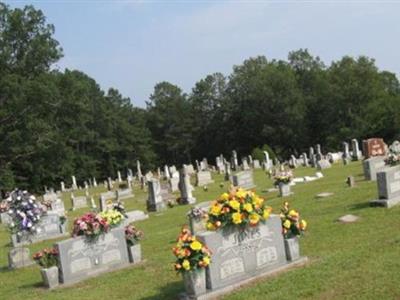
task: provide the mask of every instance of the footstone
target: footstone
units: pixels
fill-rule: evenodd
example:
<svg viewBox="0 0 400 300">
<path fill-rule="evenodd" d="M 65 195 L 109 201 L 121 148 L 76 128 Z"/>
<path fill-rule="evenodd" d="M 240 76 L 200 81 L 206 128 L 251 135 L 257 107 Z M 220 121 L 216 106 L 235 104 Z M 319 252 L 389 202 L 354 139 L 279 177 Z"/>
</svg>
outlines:
<svg viewBox="0 0 400 300">
<path fill-rule="evenodd" d="M 306 180 L 302 177 L 298 177 L 300 178 L 293 178 L 292 182 L 297 183 L 302 183 Z"/>
<path fill-rule="evenodd" d="M 322 192 L 324 193 L 320 193 L 316 195 L 316 198 L 324 198 L 329 197 L 335 194 L 328 192 Z"/>
<path fill-rule="evenodd" d="M 145 220 L 149 218 L 149 215 L 144 213 L 144 212 L 139 210 L 135 210 L 126 213 L 126 217 L 124 220 L 124 225 L 127 225 L 133 222 Z"/>
<path fill-rule="evenodd" d="M 32 265 L 35 263 L 31 260 L 30 252 L 28 248 L 18 247 L 10 250 L 8 254 L 8 265 L 9 269 L 13 269 L 20 268 Z"/>
<path fill-rule="evenodd" d="M 337 219 L 341 223 L 353 223 L 358 221 L 359 219 L 359 217 L 354 215 L 348 214 L 349 215 L 345 215 Z"/>
</svg>

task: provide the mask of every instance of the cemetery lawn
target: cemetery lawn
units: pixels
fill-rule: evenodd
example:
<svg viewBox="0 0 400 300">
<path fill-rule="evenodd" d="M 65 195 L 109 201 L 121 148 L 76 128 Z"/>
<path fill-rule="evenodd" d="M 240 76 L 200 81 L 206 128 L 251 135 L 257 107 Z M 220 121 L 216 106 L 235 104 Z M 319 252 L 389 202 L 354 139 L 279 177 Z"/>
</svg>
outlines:
<svg viewBox="0 0 400 300">
<path fill-rule="evenodd" d="M 332 168 L 323 171 L 325 178 L 307 183 L 299 183 L 291 189 L 295 194 L 287 199 L 293 208 L 298 209 L 309 225 L 308 233 L 301 240 L 301 252 L 311 260 L 306 267 L 294 269 L 276 276 L 258 281 L 222 298 L 223 299 L 396 299 L 400 298 L 400 206 L 390 209 L 369 207 L 369 201 L 377 198 L 376 182 L 368 182 L 363 179 L 361 162 L 353 162 L 348 165 L 334 164 Z M 90 279 L 72 286 L 49 291 L 42 288 L 39 267 L 35 266 L 11 271 L 7 270 L 7 254 L 9 250 L 9 234 L 4 226 L 0 224 L 0 299 L 137 299 L 157 300 L 162 299 L 174 299 L 184 289 L 181 277 L 175 274 L 172 266 L 174 259 L 171 251 L 181 226 L 187 221 L 185 216 L 190 206 L 176 206 L 162 213 L 151 213 L 148 220 L 137 222 L 136 226 L 144 231 L 146 236 L 142 243 L 142 250 L 145 261 L 139 265 Z M 254 171 L 257 193 L 265 197 L 277 214 L 283 201 L 276 193 L 266 193 L 266 189 L 272 187 L 272 182 L 261 169 Z M 223 179 L 223 175 L 213 175 L 215 182 L 206 193 L 199 187 L 194 194 L 198 202 L 211 200 L 227 189 L 219 186 Z M 135 198 L 124 200 L 127 210 L 138 209 L 145 210 L 146 194 L 135 186 Z M 334 220 L 346 214 L 354 214 L 361 218 L 356 224 L 340 224 Z M 294 171 L 295 176 L 314 175 L 316 169 L 300 168 Z M 54 240 L 30 245 L 31 253 L 53 244 Z M 350 174 L 356 178 L 356 188 L 346 187 L 345 180 Z M 73 218 L 84 213 L 85 209 L 68 213 L 70 226 Z M 322 192 L 333 192 L 333 196 L 316 200 L 315 195 Z M 65 193 L 64 197 L 66 209 L 70 207 L 69 194 Z M 100 187 L 90 193 L 98 193 L 105 190 Z"/>
</svg>

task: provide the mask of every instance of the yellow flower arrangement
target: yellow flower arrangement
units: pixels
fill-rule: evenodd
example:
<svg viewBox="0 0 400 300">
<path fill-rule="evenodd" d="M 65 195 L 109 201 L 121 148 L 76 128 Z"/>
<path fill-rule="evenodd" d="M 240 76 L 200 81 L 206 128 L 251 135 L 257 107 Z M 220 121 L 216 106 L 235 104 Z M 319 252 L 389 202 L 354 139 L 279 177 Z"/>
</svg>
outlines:
<svg viewBox="0 0 400 300">
<path fill-rule="evenodd" d="M 122 221 L 124 218 L 124 217 L 119 211 L 112 209 L 105 211 L 100 213 L 100 216 L 106 220 L 108 224 L 112 227 L 118 226 Z"/>
<path fill-rule="evenodd" d="M 289 208 L 289 203 L 284 201 L 280 216 L 281 218 L 282 224 L 283 234 L 285 238 L 289 238 L 300 235 L 306 230 L 307 226 L 307 222 L 304 220 L 300 218 L 300 215 L 298 211 Z"/>
<path fill-rule="evenodd" d="M 177 259 L 174 265 L 176 271 L 179 272 L 195 271 L 195 270 L 207 267 L 211 261 L 211 253 L 209 249 L 203 244 L 197 240 L 195 236 L 192 236 L 188 228 L 184 227 L 181 232 L 177 240 L 177 244 L 172 250 Z"/>
<path fill-rule="evenodd" d="M 269 218 L 272 208 L 266 205 L 265 200 L 252 191 L 247 191 L 241 188 L 234 188 L 228 192 L 230 193 L 224 193 L 213 202 L 208 213 L 208 221 L 206 226 L 208 230 L 214 230 L 228 226 L 257 226 L 260 222 L 264 222 Z"/>
</svg>

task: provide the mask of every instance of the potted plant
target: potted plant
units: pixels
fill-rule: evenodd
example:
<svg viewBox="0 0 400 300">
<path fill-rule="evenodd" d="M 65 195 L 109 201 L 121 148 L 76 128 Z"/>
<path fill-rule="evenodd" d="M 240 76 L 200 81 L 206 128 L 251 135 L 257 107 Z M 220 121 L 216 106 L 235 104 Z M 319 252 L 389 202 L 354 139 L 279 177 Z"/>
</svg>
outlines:
<svg viewBox="0 0 400 300">
<path fill-rule="evenodd" d="M 290 261 L 292 261 L 300 258 L 299 242 L 298 237 L 303 234 L 307 227 L 307 222 L 300 218 L 300 214 L 295 210 L 289 208 L 289 202 L 284 202 L 281 212 L 282 229 L 284 238 L 285 248 L 287 259 Z"/>
<path fill-rule="evenodd" d="M 125 235 L 128 247 L 128 249 L 129 259 L 131 263 L 137 263 L 141 261 L 141 246 L 139 242 L 142 239 L 144 235 L 142 231 L 137 229 L 134 225 L 129 225 L 125 227 Z"/>
<path fill-rule="evenodd" d="M 206 293 L 206 283 L 205 268 L 210 264 L 211 258 L 210 259 L 211 254 L 208 248 L 199 241 L 192 235 L 187 227 L 184 227 L 178 237 L 176 246 L 172 249 L 175 256 L 176 256 L 175 269 L 177 272 L 182 274 L 186 292 L 189 297 L 192 296 L 201 295 Z"/>
<path fill-rule="evenodd" d="M 33 257 L 34 261 L 42 267 L 41 271 L 41 275 L 45 286 L 49 288 L 53 288 L 59 286 L 59 277 L 57 264 L 58 260 L 58 254 L 57 249 L 53 248 L 46 248 L 34 254 Z"/>
<path fill-rule="evenodd" d="M 274 185 L 279 187 L 280 196 L 283 197 L 289 196 L 291 193 L 290 189 L 290 185 L 289 185 L 292 179 L 293 175 L 294 174 L 290 171 L 282 171 L 277 174 L 274 176 L 275 181 Z"/>
</svg>

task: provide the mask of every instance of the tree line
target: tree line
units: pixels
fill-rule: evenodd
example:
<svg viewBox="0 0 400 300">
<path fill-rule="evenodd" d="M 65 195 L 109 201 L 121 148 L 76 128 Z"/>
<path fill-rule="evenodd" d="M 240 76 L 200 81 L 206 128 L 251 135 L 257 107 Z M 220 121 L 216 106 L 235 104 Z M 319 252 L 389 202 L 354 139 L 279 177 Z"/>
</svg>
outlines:
<svg viewBox="0 0 400 300">
<path fill-rule="evenodd" d="M 94 79 L 78 70 L 58 70 L 51 67 L 63 56 L 63 50 L 54 36 L 54 26 L 47 23 L 44 14 L 32 6 L 13 9 L 0 2 L 0 190 L 10 190 L 16 186 L 37 191 L 42 190 L 44 185 L 58 187 L 61 180 L 69 184 L 73 174 L 81 181 L 91 177 L 105 178 L 135 166 L 137 159 L 147 171 L 166 164 L 182 164 L 206 157 L 211 163 L 221 153 L 228 157 L 233 149 L 244 156 L 264 147 L 270 148 L 278 158 L 285 159 L 291 154 L 299 154 L 319 142 L 325 152 L 339 149 L 342 141 L 354 138 L 383 137 L 387 142 L 399 137 L 400 84 L 394 73 L 379 70 L 373 59 L 363 56 L 357 58 L 346 56 L 327 65 L 306 49 L 289 52 L 287 60 L 268 59 L 264 56 L 252 57 L 233 67 L 232 73 L 226 76 L 220 73 L 210 74 L 197 82 L 189 93 L 185 93 L 180 87 L 168 82 L 157 83 L 144 109 L 136 107 L 116 89 L 102 90 Z"/>
</svg>

